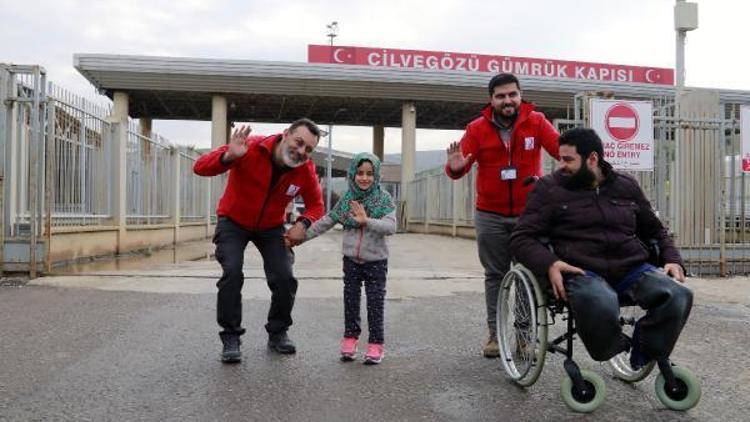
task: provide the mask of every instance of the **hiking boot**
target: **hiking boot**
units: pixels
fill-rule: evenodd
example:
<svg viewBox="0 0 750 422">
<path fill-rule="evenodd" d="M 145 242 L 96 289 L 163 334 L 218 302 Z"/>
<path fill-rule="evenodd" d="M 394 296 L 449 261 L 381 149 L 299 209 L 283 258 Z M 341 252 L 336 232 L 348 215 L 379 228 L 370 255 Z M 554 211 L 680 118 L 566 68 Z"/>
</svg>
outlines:
<svg viewBox="0 0 750 422">
<path fill-rule="evenodd" d="M 369 365 L 373 365 L 378 364 L 382 361 L 384 354 L 384 348 L 383 344 L 369 343 L 367 347 L 367 351 L 364 358 L 364 363 Z"/>
<path fill-rule="evenodd" d="M 358 339 L 351 337 L 344 337 L 341 342 L 340 351 L 342 361 L 350 361 L 354 360 L 357 349 L 357 343 Z"/>
<path fill-rule="evenodd" d="M 296 349 L 295 345 L 292 341 L 288 336 L 286 332 L 282 332 L 284 333 L 279 333 L 270 335 L 268 342 L 268 347 L 272 349 L 281 354 L 292 354 L 296 353 Z"/>
<path fill-rule="evenodd" d="M 483 353 L 484 357 L 489 358 L 495 358 L 499 357 L 499 346 L 496 337 L 491 336 L 488 339 L 483 349 Z"/>
<path fill-rule="evenodd" d="M 221 355 L 221 361 L 224 363 L 239 363 L 241 360 L 241 356 L 240 345 L 241 343 L 239 335 L 235 334 L 220 334 L 221 339 L 223 344 L 223 349 Z"/>
</svg>

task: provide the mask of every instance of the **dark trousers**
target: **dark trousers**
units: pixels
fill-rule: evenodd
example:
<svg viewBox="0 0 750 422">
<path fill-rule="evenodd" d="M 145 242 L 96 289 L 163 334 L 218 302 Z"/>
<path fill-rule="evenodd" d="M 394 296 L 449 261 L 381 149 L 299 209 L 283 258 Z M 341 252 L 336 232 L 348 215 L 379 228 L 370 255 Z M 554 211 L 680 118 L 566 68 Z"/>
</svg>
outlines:
<svg viewBox="0 0 750 422">
<path fill-rule="evenodd" d="M 369 333 L 369 343 L 375 343 L 380 344 L 384 343 L 384 308 L 386 289 L 387 260 L 358 263 L 345 256 L 343 260 L 344 284 L 344 306 L 345 328 L 344 336 L 358 338 L 361 332 L 360 321 L 360 304 L 362 283 L 364 281 L 367 299 L 367 313 Z"/>
<path fill-rule="evenodd" d="M 614 289 L 602 278 L 593 274 L 577 275 L 566 279 L 565 286 L 568 293 L 570 309 L 580 337 L 591 357 L 598 361 L 608 360 L 624 350 L 628 343 L 628 339 L 624 337 L 619 320 L 619 300 L 628 300 L 644 309 L 646 313 L 636 324 L 638 346 L 642 354 L 651 359 L 661 359 L 668 358 L 672 351 L 691 310 L 693 298 L 692 293 L 688 288 L 671 279 L 661 272 L 650 271 L 642 273 L 634 283 L 622 293 L 620 299 Z"/>
<path fill-rule="evenodd" d="M 490 337 L 496 338 L 497 318 L 497 303 L 502 280 L 510 267 L 511 259 L 509 244 L 511 234 L 518 220 L 518 217 L 505 217 L 497 214 L 476 210 L 475 215 L 475 222 L 479 259 L 485 271 L 485 292 L 487 321 Z"/>
<path fill-rule="evenodd" d="M 243 267 L 244 253 L 248 243 L 252 242 L 261 254 L 268 286 L 271 291 L 271 303 L 265 328 L 270 335 L 286 332 L 293 322 L 291 315 L 298 283 L 293 275 L 291 251 L 286 248 L 283 237 L 284 229 L 279 227 L 261 231 L 249 231 L 241 227 L 228 218 L 219 217 L 213 241 L 216 246 L 216 258 L 222 267 L 223 273 L 217 284 L 218 289 L 217 308 L 217 322 L 223 328 L 221 334 L 244 334 L 245 330 L 241 325 L 242 319 L 242 296 L 241 292 L 244 281 Z"/>
</svg>

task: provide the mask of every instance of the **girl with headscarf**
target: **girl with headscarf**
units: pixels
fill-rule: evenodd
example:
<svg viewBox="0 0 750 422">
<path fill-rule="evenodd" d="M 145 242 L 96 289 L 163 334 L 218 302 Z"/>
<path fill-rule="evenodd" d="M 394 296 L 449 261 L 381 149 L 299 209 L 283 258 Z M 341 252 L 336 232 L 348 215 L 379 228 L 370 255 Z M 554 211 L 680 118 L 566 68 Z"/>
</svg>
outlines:
<svg viewBox="0 0 750 422">
<path fill-rule="evenodd" d="M 395 206 L 389 193 L 380 188 L 380 161 L 375 155 L 368 153 L 360 153 L 354 157 L 348 171 L 348 190 L 329 213 L 309 227 L 306 233 L 306 241 L 318 236 L 329 230 L 338 223 L 343 226 L 344 232 L 342 249 L 343 255 L 345 328 L 340 351 L 342 360 L 347 361 L 355 360 L 360 332 L 360 308 L 361 288 L 363 281 L 366 289 L 369 336 L 367 348 L 364 358 L 364 364 L 376 364 L 381 362 L 384 354 L 384 310 L 388 252 L 386 237 L 396 232 Z"/>
</svg>

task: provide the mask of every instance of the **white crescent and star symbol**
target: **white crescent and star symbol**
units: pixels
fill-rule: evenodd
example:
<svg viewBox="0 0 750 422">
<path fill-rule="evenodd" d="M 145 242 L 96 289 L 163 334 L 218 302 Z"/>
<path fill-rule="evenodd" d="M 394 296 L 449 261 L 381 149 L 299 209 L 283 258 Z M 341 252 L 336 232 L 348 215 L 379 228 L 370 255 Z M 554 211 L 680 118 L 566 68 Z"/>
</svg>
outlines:
<svg viewBox="0 0 750 422">
<path fill-rule="evenodd" d="M 340 57 L 340 53 L 344 52 L 347 50 L 344 48 L 338 48 L 334 50 L 333 57 L 335 63 L 345 63 L 351 60 L 352 56 L 350 52 L 346 52 L 344 60 Z"/>
<path fill-rule="evenodd" d="M 654 69 L 648 69 L 645 73 L 645 78 L 647 82 L 652 83 L 656 82 L 656 80 L 652 79 L 651 74 L 652 72 L 656 72 L 655 71 Z M 656 76 L 656 79 L 660 79 L 661 77 L 658 73 Z"/>
</svg>

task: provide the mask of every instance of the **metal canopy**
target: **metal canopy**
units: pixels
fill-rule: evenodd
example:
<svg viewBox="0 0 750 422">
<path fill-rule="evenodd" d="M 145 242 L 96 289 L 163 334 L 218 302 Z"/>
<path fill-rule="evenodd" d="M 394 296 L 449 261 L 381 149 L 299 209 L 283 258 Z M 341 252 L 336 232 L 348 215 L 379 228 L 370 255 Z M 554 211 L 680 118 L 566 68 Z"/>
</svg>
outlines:
<svg viewBox="0 0 750 422">
<path fill-rule="evenodd" d="M 324 124 L 400 127 L 401 123 L 401 107 L 404 102 L 414 102 L 417 109 L 417 127 L 422 128 L 445 129 L 461 129 L 476 116 L 488 98 L 486 90 L 489 74 L 454 71 L 285 62 L 91 54 L 75 54 L 74 67 L 97 88 L 111 98 L 116 90 L 129 93 L 129 115 L 134 118 L 211 120 L 211 97 L 218 94 L 226 97 L 229 105 L 228 118 L 233 121 L 254 121 L 281 123 L 305 116 Z M 533 102 L 550 118 L 571 118 L 575 93 L 588 91 L 608 91 L 619 97 L 646 98 L 673 96 L 674 88 L 670 86 L 531 77 L 524 76 L 521 81 L 525 100 Z M 723 90 L 719 92 L 723 101 L 750 103 L 750 92 Z"/>
</svg>

